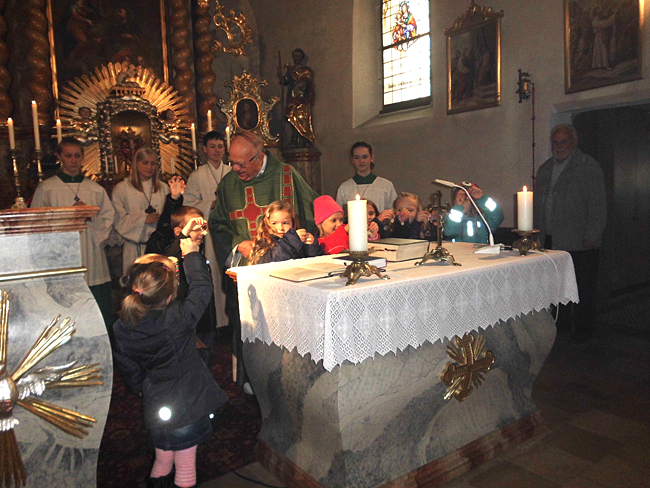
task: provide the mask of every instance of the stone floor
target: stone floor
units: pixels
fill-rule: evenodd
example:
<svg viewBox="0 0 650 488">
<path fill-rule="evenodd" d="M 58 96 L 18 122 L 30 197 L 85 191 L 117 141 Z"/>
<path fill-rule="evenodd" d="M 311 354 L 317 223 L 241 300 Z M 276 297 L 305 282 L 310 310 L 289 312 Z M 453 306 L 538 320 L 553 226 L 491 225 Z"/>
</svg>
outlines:
<svg viewBox="0 0 650 488">
<path fill-rule="evenodd" d="M 599 322 L 596 335 L 588 345 L 576 346 L 569 343 L 568 334 L 560 331 L 554 347 L 539 376 L 532 395 L 541 408 L 546 422 L 540 433 L 530 440 L 444 485 L 448 488 L 650 488 L 650 317 L 645 316 L 645 323 L 630 327 L 613 321 Z M 263 486 L 279 487 L 284 486 L 259 464 L 255 463 L 221 478 L 201 484 L 199 488 L 249 488 Z M 236 473 L 252 480 L 247 481 Z"/>
</svg>

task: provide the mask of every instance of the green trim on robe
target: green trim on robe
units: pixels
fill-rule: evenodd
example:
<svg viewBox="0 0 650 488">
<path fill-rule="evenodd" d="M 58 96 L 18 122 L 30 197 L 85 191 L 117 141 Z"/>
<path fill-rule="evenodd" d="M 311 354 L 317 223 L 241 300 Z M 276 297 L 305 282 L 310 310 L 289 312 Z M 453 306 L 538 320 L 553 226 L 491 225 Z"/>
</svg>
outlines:
<svg viewBox="0 0 650 488">
<path fill-rule="evenodd" d="M 353 175 L 353 179 L 357 185 L 368 185 L 374 183 L 377 177 L 378 176 L 371 172 L 366 176 L 361 176 L 357 174 Z"/>
<path fill-rule="evenodd" d="M 232 171 L 225 175 L 218 187 L 216 204 L 209 217 L 209 225 L 212 236 L 219 265 L 223 268 L 230 253 L 238 244 L 246 240 L 252 240 L 247 221 L 243 219 L 230 220 L 230 213 L 245 208 L 245 188 L 253 186 L 255 193 L 255 201 L 257 205 L 264 207 L 277 200 L 281 200 L 281 180 L 284 164 L 272 155 L 267 152 L 268 159 L 265 172 L 249 181 L 241 181 L 236 173 Z M 293 190 L 292 194 L 295 212 L 303 228 L 314 235 L 316 227 L 314 223 L 313 200 L 319 196 L 305 181 L 293 166 L 290 166 L 293 180 Z M 247 264 L 247 260 L 242 260 L 241 265 Z M 258 226 L 262 219 L 258 218 Z"/>
<path fill-rule="evenodd" d="M 62 171 L 61 171 L 56 175 L 60 180 L 65 183 L 81 183 L 84 179 L 84 174 L 80 172 L 77 176 L 72 176 L 67 174 Z"/>
</svg>

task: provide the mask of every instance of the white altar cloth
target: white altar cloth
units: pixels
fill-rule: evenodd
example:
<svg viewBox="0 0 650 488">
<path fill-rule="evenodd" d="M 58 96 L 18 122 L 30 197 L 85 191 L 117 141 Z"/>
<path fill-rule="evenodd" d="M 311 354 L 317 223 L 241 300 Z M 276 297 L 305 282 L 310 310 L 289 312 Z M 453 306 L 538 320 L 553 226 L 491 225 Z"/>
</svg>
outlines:
<svg viewBox="0 0 650 488">
<path fill-rule="evenodd" d="M 268 275 L 275 269 L 331 261 L 332 256 L 326 256 L 232 269 L 237 274 L 242 340 L 252 342 L 258 339 L 269 345 L 273 343 L 290 351 L 295 347 L 300 355 L 310 354 L 315 363 L 322 360 L 324 369 L 331 371 L 346 360 L 356 364 L 377 354 L 395 353 L 410 346 L 417 348 L 426 341 L 432 342 L 482 328 L 559 303 L 578 302 L 578 295 L 572 259 L 567 252 L 551 251 L 520 256 L 518 251 L 489 255 L 474 254 L 475 245 L 463 243 L 443 243 L 462 266 L 452 266 L 446 263 L 430 262 L 417 268 L 412 261 L 389 263 L 386 271 L 391 280 L 361 277 L 355 286 L 345 286 L 346 279 L 335 277 L 299 283 L 282 280 Z"/>
</svg>

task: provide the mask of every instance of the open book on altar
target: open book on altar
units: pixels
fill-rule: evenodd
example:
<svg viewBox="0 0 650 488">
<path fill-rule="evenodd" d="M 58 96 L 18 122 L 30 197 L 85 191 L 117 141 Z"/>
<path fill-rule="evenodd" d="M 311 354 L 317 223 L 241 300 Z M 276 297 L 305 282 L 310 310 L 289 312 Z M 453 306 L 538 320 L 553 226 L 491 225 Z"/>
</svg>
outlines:
<svg viewBox="0 0 650 488">
<path fill-rule="evenodd" d="M 268 274 L 273 277 L 295 282 L 301 282 L 337 276 L 345 270 L 345 266 L 341 264 L 329 263 L 315 263 L 306 265 L 277 269 L 272 271 Z"/>
</svg>

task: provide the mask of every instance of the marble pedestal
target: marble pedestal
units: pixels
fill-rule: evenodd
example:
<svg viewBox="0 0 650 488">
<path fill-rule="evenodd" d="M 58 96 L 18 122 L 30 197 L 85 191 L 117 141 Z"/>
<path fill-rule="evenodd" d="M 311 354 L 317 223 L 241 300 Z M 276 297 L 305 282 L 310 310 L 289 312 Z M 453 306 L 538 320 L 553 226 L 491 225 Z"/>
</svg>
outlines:
<svg viewBox="0 0 650 488">
<path fill-rule="evenodd" d="M 62 431 L 19 406 L 15 407 L 13 413 L 20 423 L 14 428 L 27 474 L 27 487 L 72 488 L 92 488 L 96 486 L 96 468 L 99 449 L 110 402 L 113 372 L 111 350 L 107 332 L 100 311 L 84 279 L 80 253 L 79 230 L 83 229 L 86 218 L 94 216 L 98 209 L 94 207 L 72 207 L 56 209 L 30 209 L 0 212 L 0 289 L 9 292 L 10 310 L 8 334 L 8 371 L 13 371 L 49 323 L 59 314 L 63 318 L 70 317 L 77 329 L 70 341 L 48 356 L 37 367 L 65 364 L 77 359 L 81 364 L 101 363 L 104 385 L 81 388 L 46 390 L 39 398 L 50 403 L 93 417 L 97 421 L 83 440 Z"/>
<path fill-rule="evenodd" d="M 259 436 L 260 460 L 276 476 L 292 487 L 363 488 L 386 486 L 400 487 L 437 486 L 462 473 L 506 448 L 531 436 L 539 422 L 538 410 L 531 397 L 533 383 L 555 340 L 555 325 L 546 311 L 498 323 L 481 332 L 486 340 L 486 348 L 494 353 L 496 360 L 492 370 L 485 375 L 485 381 L 462 402 L 443 399 L 446 388 L 440 381 L 440 374 L 451 360 L 446 354 L 447 340 L 401 351 L 396 355 L 376 356 L 357 365 L 346 363 L 328 373 L 322 366 L 297 353 L 258 341 L 244 343 L 244 358 L 248 373 L 262 411 L 263 423 Z"/>
</svg>

